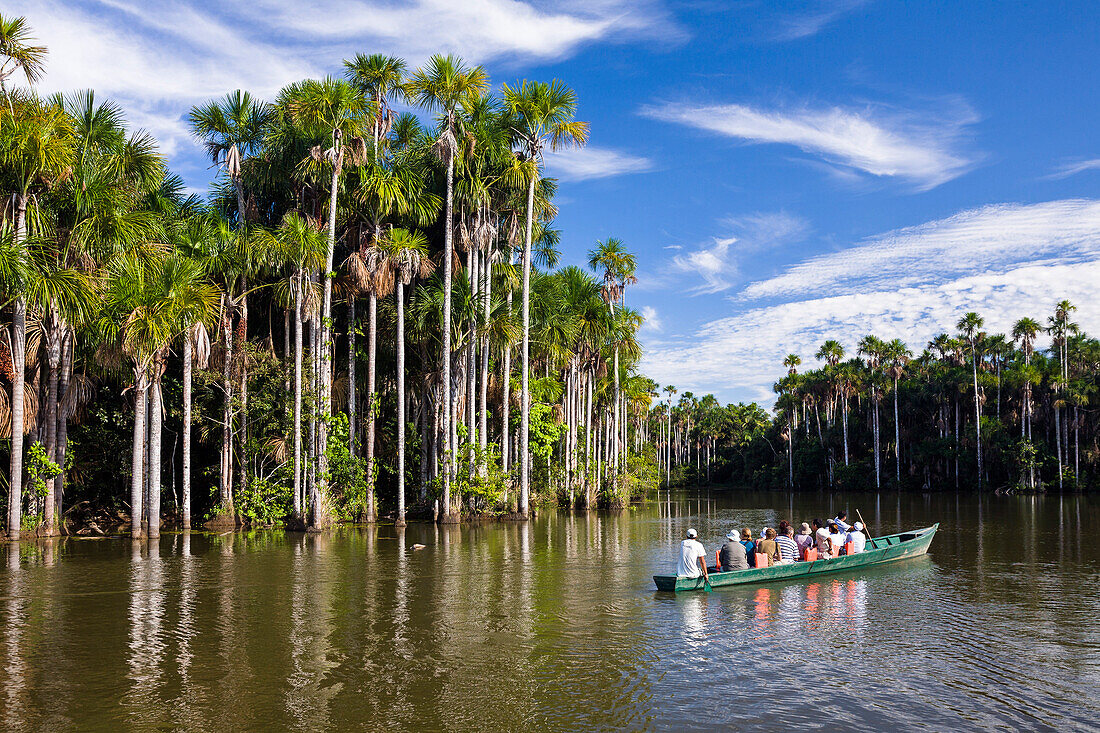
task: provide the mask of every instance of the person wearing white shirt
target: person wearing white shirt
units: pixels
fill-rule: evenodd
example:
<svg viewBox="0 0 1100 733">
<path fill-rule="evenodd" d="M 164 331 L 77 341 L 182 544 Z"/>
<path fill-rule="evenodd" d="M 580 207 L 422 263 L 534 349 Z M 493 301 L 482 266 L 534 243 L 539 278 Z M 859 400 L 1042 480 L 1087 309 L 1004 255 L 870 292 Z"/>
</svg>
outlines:
<svg viewBox="0 0 1100 733">
<path fill-rule="evenodd" d="M 847 540 L 847 533 L 839 528 L 835 521 L 830 523 L 829 528 L 829 540 L 831 549 L 834 551 L 842 550 Z"/>
<path fill-rule="evenodd" d="M 862 523 L 857 521 L 853 525 L 847 536 L 847 542 L 852 543 L 852 554 L 861 553 L 865 550 L 867 539 L 864 533 L 864 527 Z"/>
<path fill-rule="evenodd" d="M 707 553 L 704 547 L 697 539 L 698 533 L 694 528 L 689 528 L 686 534 L 686 539 L 682 541 L 677 569 L 677 576 L 687 578 L 697 578 L 701 576 L 709 580 L 706 562 Z"/>
</svg>

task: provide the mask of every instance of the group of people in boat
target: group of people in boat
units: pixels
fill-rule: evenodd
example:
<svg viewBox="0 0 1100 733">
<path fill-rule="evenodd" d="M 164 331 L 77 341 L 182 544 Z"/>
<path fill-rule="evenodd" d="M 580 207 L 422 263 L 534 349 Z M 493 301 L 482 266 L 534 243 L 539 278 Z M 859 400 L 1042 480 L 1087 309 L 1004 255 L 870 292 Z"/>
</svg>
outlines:
<svg viewBox="0 0 1100 733">
<path fill-rule="evenodd" d="M 797 533 L 792 524 L 785 520 L 780 521 L 777 528 L 764 527 L 755 540 L 750 527 L 729 531 L 725 541 L 717 551 L 717 571 L 724 572 L 791 563 L 863 552 L 867 542 L 863 524 L 859 522 L 849 525 L 846 511 L 840 511 L 837 516 L 824 522 L 820 519 L 801 523 Z M 708 552 L 698 538 L 697 529 L 689 528 L 682 544 L 676 575 L 687 578 L 708 577 Z"/>
</svg>

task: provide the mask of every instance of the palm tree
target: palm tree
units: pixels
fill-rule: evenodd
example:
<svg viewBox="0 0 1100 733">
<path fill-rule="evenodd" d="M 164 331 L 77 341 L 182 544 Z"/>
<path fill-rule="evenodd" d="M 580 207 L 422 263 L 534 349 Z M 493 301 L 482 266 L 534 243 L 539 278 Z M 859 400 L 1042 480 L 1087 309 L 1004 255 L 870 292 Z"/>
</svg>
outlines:
<svg viewBox="0 0 1100 733">
<path fill-rule="evenodd" d="M 393 169 L 378 165 L 379 153 L 396 119 L 391 106 L 391 98 L 403 99 L 406 65 L 403 59 L 382 54 L 357 54 L 353 60 L 344 60 L 345 75 L 365 96 L 372 100 L 374 115 L 371 125 L 373 139 L 371 177 L 361 177 L 361 190 L 367 190 L 384 199 L 395 194 L 394 187 L 385 185 L 379 178 L 389 181 L 395 177 Z M 371 522 L 374 517 L 373 494 L 375 411 L 377 292 L 370 286 L 368 377 L 367 473 L 370 486 L 365 519 Z M 357 406 L 355 370 L 355 299 L 353 293 L 349 298 L 348 388 L 349 449 L 353 458 L 357 453 Z M 381 223 L 379 214 L 374 221 L 374 238 L 376 242 L 381 236 Z M 360 253 L 353 251 L 353 257 Z"/>
<path fill-rule="evenodd" d="M 395 280 L 396 290 L 397 330 L 397 455 L 397 499 L 398 503 L 396 525 L 405 526 L 404 470 L 405 462 L 405 354 L 404 311 L 404 286 L 410 284 L 414 277 L 427 277 L 435 267 L 429 256 L 427 239 L 422 233 L 399 228 L 391 230 L 382 245 L 388 268 Z"/>
<path fill-rule="evenodd" d="M 192 133 L 201 140 L 214 165 L 223 169 L 233 185 L 236 194 L 238 224 L 243 225 L 247 218 L 247 208 L 242 171 L 245 160 L 260 150 L 271 111 L 267 104 L 255 99 L 247 91 L 237 90 L 226 95 L 223 99 L 192 107 L 188 117 Z"/>
<path fill-rule="evenodd" d="M 31 94 L 14 101 L 8 96 L 9 115 L 0 115 L 0 181 L 12 198 L 14 243 L 17 248 L 24 247 L 28 236 L 27 208 L 32 198 L 52 187 L 70 172 L 74 154 L 72 122 L 59 103 L 44 103 Z M 8 533 L 14 537 L 20 533 L 22 495 L 26 318 L 26 299 L 22 293 L 16 292 L 12 307 L 11 349 L 13 361 L 13 372 L 11 402 L 11 437 L 10 491 Z"/>
<path fill-rule="evenodd" d="M 671 420 L 672 412 L 672 397 L 677 393 L 677 389 L 673 385 L 668 385 L 663 389 L 668 396 L 668 401 L 666 405 L 666 419 L 667 423 L 666 432 L 666 488 L 670 488 L 671 482 L 670 478 L 672 455 L 672 424 Z"/>
<path fill-rule="evenodd" d="M 977 342 L 985 336 L 980 330 L 984 324 L 984 319 L 978 314 L 974 312 L 967 312 L 955 326 L 961 331 L 964 338 L 970 346 L 972 361 L 974 399 L 976 422 L 976 448 L 978 475 L 978 488 L 981 489 L 982 471 L 981 424 L 980 397 L 977 378 L 978 359 L 977 354 Z"/>
<path fill-rule="evenodd" d="M 898 385 L 912 354 L 906 345 L 899 339 L 894 339 L 885 345 L 883 352 L 883 359 L 888 363 L 888 374 L 893 381 L 895 436 L 896 475 L 896 481 L 900 486 L 900 431 Z"/>
<path fill-rule="evenodd" d="M 626 285 L 637 282 L 635 256 L 627 251 L 621 240 L 614 238 L 609 238 L 596 245 L 589 253 L 589 267 L 598 272 L 602 271 L 602 280 L 601 295 L 607 304 L 614 320 L 616 303 L 622 306 Z M 614 469 L 613 473 L 616 493 L 618 488 L 619 456 L 619 431 L 621 408 L 619 357 L 619 347 L 617 342 L 613 350 L 613 369 L 615 396 L 615 416 L 613 420 L 616 438 L 613 451 L 614 461 Z"/>
<path fill-rule="evenodd" d="M 331 144 L 326 150 L 317 145 L 312 152 L 312 162 L 331 166 L 328 214 L 328 244 L 324 267 L 322 288 L 320 361 L 321 377 L 318 409 L 322 417 L 318 422 L 318 437 L 317 478 L 311 499 L 310 524 L 316 528 L 326 527 L 332 522 L 327 493 L 327 417 L 331 409 L 331 340 L 333 260 L 336 236 L 337 203 L 341 176 L 347 157 L 353 165 L 359 165 L 366 160 L 366 147 L 360 135 L 371 105 L 357 88 L 344 81 L 328 77 L 322 80 L 311 80 L 302 85 L 292 105 L 292 113 L 299 125 L 325 132 Z"/>
<path fill-rule="evenodd" d="M 275 235 L 279 257 L 289 268 L 290 287 L 294 305 L 294 387 L 292 430 L 294 476 L 292 505 L 295 523 L 300 521 L 305 503 L 302 487 L 302 457 L 303 325 L 307 322 L 305 302 L 307 297 L 314 301 L 313 294 L 307 291 L 312 284 L 307 273 L 314 271 L 324 264 L 328 243 L 317 222 L 302 214 L 291 212 L 285 216 Z"/>
<path fill-rule="evenodd" d="M 1032 318 L 1024 317 L 1015 322 L 1012 331 L 1012 340 L 1020 342 L 1020 348 L 1024 358 L 1025 371 L 1024 380 L 1024 393 L 1022 397 L 1021 424 L 1021 439 L 1029 438 L 1031 433 L 1030 427 L 1031 413 L 1031 393 L 1033 380 L 1031 373 L 1031 358 L 1034 352 L 1034 342 L 1038 334 L 1042 329 L 1041 325 Z"/>
<path fill-rule="evenodd" d="M 9 97 L 7 82 L 16 72 L 21 70 L 28 84 L 36 84 L 45 73 L 45 60 L 48 53 L 46 47 L 35 45 L 25 18 L 20 16 L 13 17 L 0 14 L 0 58 L 4 59 L 0 65 L 0 91 L 9 105 L 9 112 L 14 113 L 14 108 Z"/>
<path fill-rule="evenodd" d="M 457 112 L 463 103 L 484 93 L 488 88 L 488 76 L 481 66 L 468 67 L 457 56 L 436 54 L 430 59 L 425 67 L 419 68 L 406 85 L 406 93 L 417 104 L 427 110 L 441 112 L 440 132 L 433 148 L 446 167 L 446 184 L 444 230 L 443 279 L 444 293 L 442 335 L 442 421 L 441 430 L 445 443 L 443 454 L 443 491 L 441 520 L 455 522 L 451 498 L 452 460 L 450 443 L 451 407 L 451 308 L 453 237 L 454 163 L 458 145 L 456 134 L 458 121 Z"/>
<path fill-rule="evenodd" d="M 576 93 L 557 80 L 550 83 L 524 81 L 516 87 L 503 86 L 503 96 L 510 113 L 516 118 L 516 136 L 530 164 L 526 213 L 526 230 L 523 257 L 522 310 L 523 329 L 521 399 L 521 428 L 520 432 L 521 484 L 518 511 L 521 517 L 527 516 L 530 488 L 530 470 L 528 457 L 530 412 L 529 368 L 530 364 L 530 284 L 531 252 L 535 188 L 538 181 L 544 148 L 548 145 L 552 151 L 568 146 L 585 144 L 588 137 L 588 124 L 574 119 L 577 107 Z"/>
<path fill-rule="evenodd" d="M 858 346 L 859 353 L 864 356 L 870 375 L 873 415 L 872 421 L 874 461 L 876 484 L 876 489 L 881 487 L 881 466 L 879 418 L 879 402 L 877 386 L 875 380 L 884 352 L 886 344 L 880 339 L 872 335 L 868 335 L 861 340 Z"/>
</svg>

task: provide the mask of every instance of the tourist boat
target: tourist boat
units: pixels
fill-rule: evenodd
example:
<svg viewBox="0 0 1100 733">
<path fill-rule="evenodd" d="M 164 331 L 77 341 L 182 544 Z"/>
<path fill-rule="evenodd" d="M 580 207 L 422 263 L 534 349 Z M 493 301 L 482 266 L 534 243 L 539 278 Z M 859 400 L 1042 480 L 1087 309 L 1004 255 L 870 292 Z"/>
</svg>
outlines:
<svg viewBox="0 0 1100 733">
<path fill-rule="evenodd" d="M 806 577 L 886 564 L 926 554 L 938 528 L 938 523 L 929 527 L 891 535 L 869 539 L 863 553 L 804 561 L 767 567 L 721 572 L 710 570 L 709 585 L 713 588 L 736 585 L 800 579 Z M 705 589 L 704 578 L 682 578 L 675 575 L 654 575 L 654 581 L 659 591 L 692 591 Z"/>
</svg>

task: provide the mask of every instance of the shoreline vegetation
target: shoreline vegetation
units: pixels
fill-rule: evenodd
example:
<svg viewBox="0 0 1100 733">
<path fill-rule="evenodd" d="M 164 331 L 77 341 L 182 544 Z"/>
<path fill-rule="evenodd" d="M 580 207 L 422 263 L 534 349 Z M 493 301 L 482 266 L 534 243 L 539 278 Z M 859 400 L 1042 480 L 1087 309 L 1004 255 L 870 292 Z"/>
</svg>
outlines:
<svg viewBox="0 0 1100 733">
<path fill-rule="evenodd" d="M 777 398 L 771 416 L 756 404 L 719 406 L 713 397 L 683 393 L 675 403 L 676 388 L 665 387 L 666 400 L 655 406 L 662 444 L 662 480 L 674 486 L 713 482 L 759 488 L 867 490 L 894 489 L 919 491 L 952 490 L 1006 493 L 1077 492 L 1095 490 L 1100 475 L 1100 422 L 1094 405 L 1100 390 L 1100 341 L 1085 334 L 1073 320 L 1075 305 L 1062 299 L 1043 322 L 1027 316 L 1016 320 L 1008 334 L 987 332 L 980 313 L 965 313 L 954 326 L 954 334 L 940 333 L 916 354 L 899 338 L 888 342 L 870 334 L 859 341 L 854 356 L 837 340 L 826 340 L 814 355 L 821 367 L 802 370 L 802 356 L 790 353 L 783 361 L 788 374 L 773 385 Z M 1051 340 L 1048 350 L 1036 349 L 1036 340 L 1045 334 Z"/>
<path fill-rule="evenodd" d="M 493 95 L 485 71 L 451 55 L 437 55 L 415 70 L 398 58 L 361 54 L 343 61 L 343 76 L 293 82 L 267 102 L 239 90 L 192 108 L 186 122 L 218 172 L 207 197 L 194 194 L 170 171 L 151 134 L 128 127 L 122 108 L 88 90 L 41 97 L 33 87 L 44 76 L 48 57 L 24 17 L 0 16 L 0 172 L 7 203 L 0 224 L 0 286 L 5 338 L 0 338 L 0 431 L 10 463 L 3 507 L 10 538 L 101 533 L 124 526 L 134 538 L 159 536 L 162 526 L 224 530 L 257 525 L 319 532 L 340 523 L 497 517 L 524 520 L 540 505 L 619 509 L 657 485 L 655 451 L 644 435 L 655 384 L 638 373 L 640 314 L 623 304 L 626 289 L 635 282 L 635 258 L 617 238 L 594 243 L 585 268 L 559 265 L 555 179 L 542 175 L 545 154 L 588 141 L 588 124 L 576 119 L 577 95 L 561 81 L 505 84 Z M 399 101 L 417 113 L 396 113 Z"/>
</svg>

